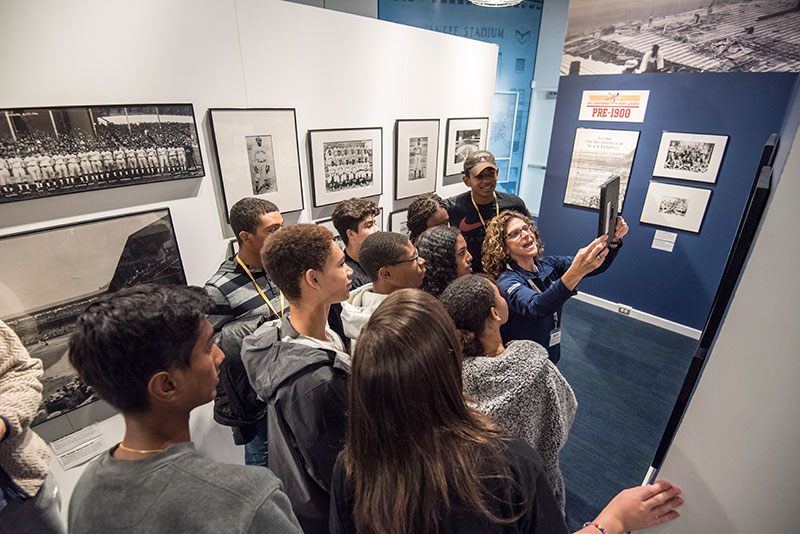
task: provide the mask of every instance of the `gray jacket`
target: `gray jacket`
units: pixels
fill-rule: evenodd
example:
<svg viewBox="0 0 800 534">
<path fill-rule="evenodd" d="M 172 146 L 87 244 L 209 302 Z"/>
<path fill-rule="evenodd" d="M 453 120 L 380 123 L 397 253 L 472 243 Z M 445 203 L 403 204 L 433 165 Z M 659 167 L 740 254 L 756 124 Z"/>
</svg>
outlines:
<svg viewBox="0 0 800 534">
<path fill-rule="evenodd" d="M 241 356 L 249 381 L 259 398 L 267 403 L 267 413 L 269 448 L 269 466 L 281 480 L 300 523 L 306 533 L 327 532 L 332 473 L 336 458 L 343 444 L 346 428 L 347 384 L 350 368 L 346 355 L 303 344 L 298 333 L 289 322 L 287 313 L 282 320 L 264 324 L 243 340 Z"/>
</svg>

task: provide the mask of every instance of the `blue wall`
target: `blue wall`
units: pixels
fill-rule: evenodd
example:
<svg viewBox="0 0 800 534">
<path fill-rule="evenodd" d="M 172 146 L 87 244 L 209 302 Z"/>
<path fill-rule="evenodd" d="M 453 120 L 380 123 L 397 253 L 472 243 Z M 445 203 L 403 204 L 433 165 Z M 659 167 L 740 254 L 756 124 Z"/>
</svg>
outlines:
<svg viewBox="0 0 800 534">
<path fill-rule="evenodd" d="M 582 281 L 577 288 L 582 292 L 629 305 L 636 309 L 698 329 L 702 329 L 720 279 L 758 164 L 763 144 L 771 133 L 780 131 L 786 109 L 797 75 L 793 73 L 676 73 L 670 74 L 579 76 L 561 77 L 539 219 L 540 230 L 545 243 L 546 254 L 573 254 L 593 238 L 597 228 L 597 211 L 567 205 L 563 202 L 575 132 L 578 127 L 637 130 L 641 132 L 622 214 L 631 228 L 615 265 L 603 275 Z M 728 135 L 729 139 L 716 184 L 710 184 L 658 177 L 655 181 L 713 189 L 699 234 L 639 222 L 662 131 Z M 651 90 L 644 123 L 625 123 L 577 121 L 583 90 Z M 678 233 L 674 251 L 670 253 L 650 248 L 656 229 Z M 779 291 L 780 281 L 765 281 L 765 290 Z"/>
<path fill-rule="evenodd" d="M 499 44 L 499 53 L 495 92 L 516 92 L 519 96 L 516 115 L 512 120 L 516 125 L 510 160 L 499 162 L 503 181 L 507 179 L 507 183 L 498 184 L 498 188 L 515 194 L 518 190 L 524 152 L 531 95 L 531 81 L 533 77 L 542 7 L 542 0 L 526 0 L 513 7 L 497 8 L 479 7 L 466 0 L 378 0 L 378 19 L 385 20 L 492 43 Z M 505 131 L 509 138 L 512 125 L 501 119 L 508 116 L 500 110 L 493 110 L 492 129 Z M 462 58 L 465 83 L 469 83 L 469 58 Z M 503 150 L 490 144 L 488 148 L 497 152 L 498 157 Z M 444 133 L 445 120 L 442 124 L 442 136 Z"/>
</svg>

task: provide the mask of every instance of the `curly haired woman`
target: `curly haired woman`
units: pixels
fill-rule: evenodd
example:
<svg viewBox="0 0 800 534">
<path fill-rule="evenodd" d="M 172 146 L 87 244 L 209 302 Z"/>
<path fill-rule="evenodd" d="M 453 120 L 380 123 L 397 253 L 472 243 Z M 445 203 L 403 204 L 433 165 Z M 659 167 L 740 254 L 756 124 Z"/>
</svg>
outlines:
<svg viewBox="0 0 800 534">
<path fill-rule="evenodd" d="M 444 226 L 437 226 L 428 229 L 420 235 L 415 243 L 420 257 L 425 259 L 426 273 L 420 288 L 434 296 L 438 297 L 451 282 L 457 278 L 472 272 L 472 257 L 468 251 L 466 242 L 458 229 Z"/>
<path fill-rule="evenodd" d="M 560 357 L 562 305 L 576 292 L 576 285 L 585 277 L 600 274 L 609 267 L 622 244 L 622 238 L 629 229 L 622 216 L 617 218 L 614 241 L 606 242 L 607 236 L 601 236 L 579 250 L 575 256 L 543 256 L 544 247 L 537 228 L 530 218 L 518 212 L 504 211 L 489 223 L 482 250 L 484 271 L 494 277 L 508 302 L 510 318 L 502 330 L 503 342 L 519 339 L 530 339 L 547 348 L 550 360 L 556 364 Z"/>
</svg>

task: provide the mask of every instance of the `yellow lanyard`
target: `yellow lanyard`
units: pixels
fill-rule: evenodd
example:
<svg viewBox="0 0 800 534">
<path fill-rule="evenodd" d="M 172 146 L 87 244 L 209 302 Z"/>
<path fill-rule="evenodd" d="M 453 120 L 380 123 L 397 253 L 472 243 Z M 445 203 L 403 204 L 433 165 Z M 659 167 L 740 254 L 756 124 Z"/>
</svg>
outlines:
<svg viewBox="0 0 800 534">
<path fill-rule="evenodd" d="M 256 282 L 253 276 L 248 268 L 239 257 L 238 254 L 235 257 L 236 260 L 250 278 L 262 298 L 267 304 L 271 310 L 277 317 L 282 318 L 284 311 L 284 297 L 283 293 L 279 289 L 280 299 L 280 304 L 281 310 L 280 315 L 270 302 L 262 290 Z"/>
<path fill-rule="evenodd" d="M 482 216 L 473 196 L 472 191 L 470 191 L 471 200 L 477 212 L 484 229 L 486 229 L 487 225 L 483 217 Z M 499 206 L 497 201 L 497 197 L 495 192 L 493 192 L 495 204 L 496 212 L 496 216 L 499 216 Z"/>
<path fill-rule="evenodd" d="M 532 287 L 538 294 L 542 294 L 543 292 L 535 283 L 532 279 L 527 279 L 528 285 Z M 554 312 L 553 315 L 554 324 L 555 328 L 559 328 L 559 323 L 558 316 L 557 312 Z M 542 279 L 543 283 L 546 283 L 546 280 Z M 546 289 L 548 288 L 550 287 L 546 287 Z"/>
</svg>

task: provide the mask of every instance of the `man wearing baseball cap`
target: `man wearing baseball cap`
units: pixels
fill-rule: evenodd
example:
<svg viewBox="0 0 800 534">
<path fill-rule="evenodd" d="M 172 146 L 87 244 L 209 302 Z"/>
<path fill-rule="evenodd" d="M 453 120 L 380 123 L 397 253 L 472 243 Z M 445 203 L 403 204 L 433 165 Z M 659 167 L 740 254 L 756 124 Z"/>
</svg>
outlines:
<svg viewBox="0 0 800 534">
<path fill-rule="evenodd" d="M 530 216 L 523 200 L 516 195 L 495 191 L 497 180 L 497 167 L 493 154 L 485 150 L 479 150 L 471 153 L 464 162 L 463 181 L 470 190 L 446 200 L 450 225 L 460 230 L 467 244 L 467 248 L 473 259 L 472 265 L 475 272 L 483 272 L 481 247 L 486 234 L 486 228 L 490 220 L 504 210 L 515 210 Z"/>
</svg>

